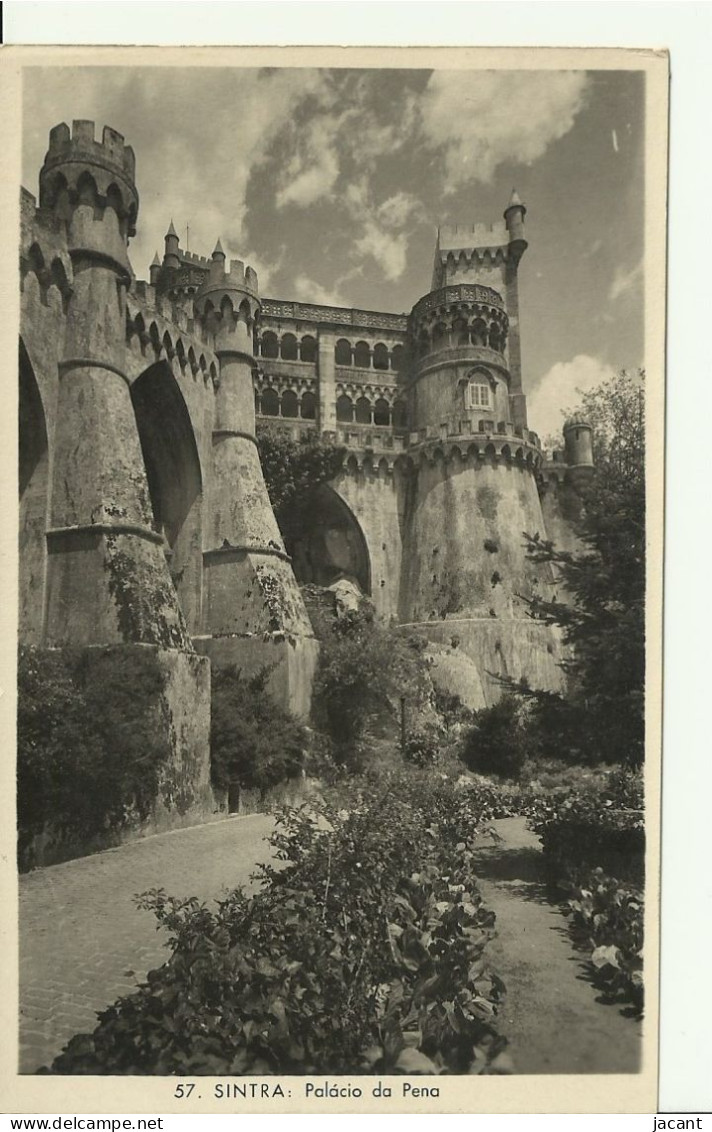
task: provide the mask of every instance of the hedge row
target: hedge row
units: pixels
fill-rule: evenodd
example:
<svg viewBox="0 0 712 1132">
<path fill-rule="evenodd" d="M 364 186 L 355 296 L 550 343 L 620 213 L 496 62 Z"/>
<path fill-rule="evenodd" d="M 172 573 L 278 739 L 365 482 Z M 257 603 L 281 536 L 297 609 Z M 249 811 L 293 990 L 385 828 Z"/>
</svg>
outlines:
<svg viewBox="0 0 712 1132">
<path fill-rule="evenodd" d="M 573 792 L 541 801 L 530 817 L 530 827 L 540 836 L 551 879 L 563 901 L 564 910 L 569 917 L 572 937 L 577 947 L 587 952 L 589 973 L 593 983 L 612 999 L 630 1002 L 637 1013 L 643 1010 L 644 874 L 645 845 L 643 786 L 641 773 L 621 770 L 611 773 L 602 788 Z"/>
<path fill-rule="evenodd" d="M 282 813 L 271 841 L 277 860 L 261 870 L 262 887 L 254 896 L 237 889 L 211 910 L 194 900 L 178 901 L 157 890 L 141 899 L 170 933 L 171 958 L 136 991 L 104 1011 L 93 1034 L 74 1037 L 50 1070 L 60 1074 L 494 1073 L 508 1071 L 504 1041 L 494 1025 L 505 986 L 488 967 L 483 951 L 494 930 L 494 916 L 482 904 L 473 873 L 471 846 L 482 818 L 463 792 L 434 776 L 413 772 L 353 781 L 328 800 Z"/>
</svg>

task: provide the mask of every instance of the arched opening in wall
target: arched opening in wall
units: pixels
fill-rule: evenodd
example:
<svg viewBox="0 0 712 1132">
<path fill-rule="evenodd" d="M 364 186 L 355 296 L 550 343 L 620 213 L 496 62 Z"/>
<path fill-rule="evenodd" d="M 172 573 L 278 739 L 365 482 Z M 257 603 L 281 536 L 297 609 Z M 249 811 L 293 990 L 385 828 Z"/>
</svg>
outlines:
<svg viewBox="0 0 712 1132">
<path fill-rule="evenodd" d="M 352 354 L 351 345 L 349 341 L 345 339 L 340 339 L 336 342 L 335 349 L 335 361 L 337 365 L 348 366 L 352 365 Z"/>
<path fill-rule="evenodd" d="M 371 362 L 371 352 L 368 343 L 364 341 L 358 341 L 354 349 L 354 366 L 361 368 L 370 368 Z"/>
<path fill-rule="evenodd" d="M 398 372 L 402 366 L 404 349 L 402 345 L 395 345 L 391 353 L 391 367 L 393 371 Z"/>
<path fill-rule="evenodd" d="M 390 423 L 390 408 L 388 402 L 382 398 L 376 400 L 374 407 L 374 424 L 378 426 L 388 426 Z"/>
<path fill-rule="evenodd" d="M 404 429 L 407 427 L 407 407 L 405 401 L 398 399 L 393 403 L 392 416 L 392 423 L 395 428 Z"/>
<path fill-rule="evenodd" d="M 496 323 L 492 323 L 489 332 L 489 345 L 491 349 L 499 352 L 501 349 L 501 338 L 499 329 Z"/>
<path fill-rule="evenodd" d="M 286 418 L 295 418 L 299 416 L 298 408 L 299 404 L 296 392 L 289 390 L 285 390 L 282 395 L 282 416 Z"/>
<path fill-rule="evenodd" d="M 454 346 L 468 345 L 470 340 L 470 334 L 468 324 L 465 318 L 460 317 L 454 320 L 452 330 L 452 341 Z"/>
<path fill-rule="evenodd" d="M 427 331 L 424 328 L 420 333 L 417 344 L 417 350 L 420 357 L 425 356 L 430 350 L 430 339 Z"/>
<path fill-rule="evenodd" d="M 19 469 L 19 611 L 18 636 L 22 643 L 41 644 L 43 625 L 47 516 L 49 477 L 48 439 L 45 415 L 38 383 L 22 338 L 19 345 Z"/>
<path fill-rule="evenodd" d="M 337 398 L 336 405 L 336 418 L 338 422 L 345 423 L 351 423 L 353 420 L 353 403 L 347 395 L 343 394 Z"/>
<path fill-rule="evenodd" d="M 432 344 L 434 351 L 443 348 L 447 343 L 447 327 L 442 323 L 438 323 L 433 327 L 432 340 Z"/>
<path fill-rule="evenodd" d="M 371 403 L 364 395 L 356 401 L 356 422 L 360 424 L 371 424 Z"/>
<path fill-rule="evenodd" d="M 202 577 L 202 480 L 199 456 L 192 423 L 184 398 L 168 364 L 162 361 L 149 367 L 131 386 L 131 395 L 144 462 L 156 530 L 162 534 L 169 568 L 189 631 L 196 632 L 200 621 L 200 600 Z"/>
<path fill-rule="evenodd" d="M 263 416 L 270 416 L 274 417 L 279 416 L 279 397 L 277 391 L 272 387 L 266 387 L 261 394 L 261 412 Z"/>
<path fill-rule="evenodd" d="M 316 420 L 316 398 L 314 394 L 310 392 L 306 392 L 302 395 L 301 402 L 301 415 L 302 419 L 311 420 Z"/>
<path fill-rule="evenodd" d="M 283 360 L 298 360 L 298 349 L 296 336 L 290 333 L 283 334 L 281 342 L 281 356 Z"/>
<path fill-rule="evenodd" d="M 306 335 L 302 337 L 300 344 L 300 360 L 304 362 L 314 363 L 316 361 L 317 349 L 316 339 L 310 335 Z"/>
<path fill-rule="evenodd" d="M 266 331 L 262 333 L 261 346 L 261 354 L 262 358 L 275 359 L 279 357 L 279 345 L 277 337 L 272 331 Z"/>
<path fill-rule="evenodd" d="M 337 492 L 327 485 L 321 485 L 302 500 L 282 531 L 297 581 L 302 585 L 309 584 L 329 586 L 339 582 L 349 582 L 364 594 L 371 593 L 370 562 L 366 540 L 360 525 L 351 510 Z"/>
<path fill-rule="evenodd" d="M 487 345 L 487 328 L 483 319 L 479 318 L 473 322 L 471 333 L 471 340 L 473 345 L 483 347 Z"/>
<path fill-rule="evenodd" d="M 374 346 L 373 353 L 373 368 L 377 370 L 387 371 L 389 367 L 389 355 L 387 346 L 383 343 L 378 343 Z"/>
</svg>

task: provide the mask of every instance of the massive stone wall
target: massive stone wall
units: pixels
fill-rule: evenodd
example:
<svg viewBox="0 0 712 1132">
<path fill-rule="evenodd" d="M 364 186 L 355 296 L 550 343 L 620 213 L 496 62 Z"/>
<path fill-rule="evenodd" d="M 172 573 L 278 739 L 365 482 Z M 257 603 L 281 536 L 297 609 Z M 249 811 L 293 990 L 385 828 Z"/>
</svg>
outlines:
<svg viewBox="0 0 712 1132">
<path fill-rule="evenodd" d="M 543 688 L 561 687 L 561 645 L 554 632 L 526 617 L 526 599 L 555 591 L 556 578 L 527 559 L 523 532 L 550 537 L 572 549 L 580 479 L 590 473 L 590 428 L 581 420 L 566 426 L 566 454 L 545 463 L 537 436 L 528 430 L 521 381 L 517 268 L 526 246 L 523 205 L 513 197 L 500 227 L 441 230 L 432 290 L 406 315 L 260 299 L 256 274 L 237 260 L 228 265 L 219 242 L 210 259 L 181 251 L 174 228 L 168 230 L 164 260 L 153 262 L 150 285 L 134 279 L 126 247 L 138 221 L 133 151 L 108 127 L 97 142 L 92 122 L 54 128 L 40 179 L 40 202 L 23 190 L 21 207 L 20 482 L 20 638 L 41 647 L 153 647 L 168 677 L 166 698 L 156 717 L 169 731 L 175 755 L 151 827 L 187 820 L 178 793 L 203 817 L 210 809 L 208 754 L 210 665 L 234 665 L 247 674 L 269 665 L 276 699 L 306 717 L 318 651 L 296 580 L 330 582 L 344 575 L 370 594 L 379 616 L 428 636 L 435 670 L 473 707 L 493 702 L 500 693 L 497 676 L 522 677 Z M 269 504 L 255 442 L 256 421 L 289 430 L 297 437 L 313 430 L 348 449 L 344 471 L 317 496 L 305 532 L 292 532 L 293 564 Z"/>
</svg>

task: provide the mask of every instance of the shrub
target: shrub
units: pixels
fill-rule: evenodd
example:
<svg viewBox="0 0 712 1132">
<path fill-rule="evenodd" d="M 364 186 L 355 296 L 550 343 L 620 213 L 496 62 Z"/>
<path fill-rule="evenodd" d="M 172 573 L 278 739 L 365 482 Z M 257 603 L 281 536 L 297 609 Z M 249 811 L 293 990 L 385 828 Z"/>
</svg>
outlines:
<svg viewBox="0 0 712 1132">
<path fill-rule="evenodd" d="M 156 726 L 165 681 L 153 649 L 82 649 L 43 650 L 22 646 L 18 658 L 17 785 L 20 868 L 30 867 L 33 863 L 32 839 L 49 828 L 58 841 L 86 845 L 149 815 L 157 795 L 161 771 L 172 754 L 165 728 Z"/>
<path fill-rule="evenodd" d="M 313 693 L 313 715 L 315 724 L 327 733 L 333 741 L 336 758 L 343 763 L 358 767 L 358 745 L 368 730 L 389 730 L 394 736 L 400 727 L 400 698 L 405 695 L 411 725 L 419 722 L 418 717 L 430 710 L 431 685 L 423 653 L 427 643 L 422 638 L 405 636 L 376 622 L 372 606 L 364 602 L 360 608 L 338 617 L 316 619 L 315 628 L 321 646 Z"/>
<path fill-rule="evenodd" d="M 589 952 L 588 971 L 592 981 L 612 998 L 630 1001 L 639 1013 L 643 1009 L 642 959 L 644 919 L 643 879 L 645 839 L 643 813 L 643 783 L 641 773 L 622 768 L 608 774 L 604 782 L 587 790 L 572 790 L 539 802 L 530 819 L 530 825 L 540 836 L 551 879 L 564 903 L 564 910 L 570 917 L 571 934 L 577 946 Z"/>
<path fill-rule="evenodd" d="M 642 800 L 642 779 L 640 772 L 613 772 L 603 785 L 585 790 L 571 790 L 543 801 L 530 823 L 531 828 L 540 836 L 544 855 L 554 880 L 578 875 L 580 871 L 600 867 L 606 871 L 629 879 L 642 880 L 644 868 L 645 833 Z"/>
<path fill-rule="evenodd" d="M 607 875 L 598 867 L 569 885 L 565 910 L 571 917 L 571 933 L 576 946 L 589 952 L 588 973 L 594 984 L 613 1000 L 630 1001 L 638 1013 L 642 1012 L 644 1001 L 643 973 L 644 899 L 642 890 Z"/>
<path fill-rule="evenodd" d="M 211 775 L 214 788 L 225 792 L 233 784 L 245 789 L 254 788 L 265 789 L 299 775 L 304 764 L 308 741 L 307 731 L 287 712 L 276 705 L 265 689 L 270 674 L 268 667 L 248 678 L 243 678 L 239 668 L 231 666 L 213 672 L 211 700 Z"/>
<path fill-rule="evenodd" d="M 469 845 L 479 819 L 448 784 L 415 773 L 354 781 L 328 801 L 282 813 L 272 841 L 278 861 L 261 869 L 262 889 L 249 898 L 238 889 L 211 911 L 194 900 L 177 901 L 156 890 L 141 901 L 171 933 L 171 958 L 135 992 L 103 1012 L 93 1034 L 76 1036 L 53 1064 L 52 1072 L 77 1074 L 468 1073 L 503 1071 L 504 1041 L 493 1026 L 504 987 L 484 962 L 484 947 L 493 934 L 494 915 L 483 907 L 474 879 Z"/>
<path fill-rule="evenodd" d="M 418 767 L 425 767 L 432 766 L 438 759 L 441 747 L 441 738 L 434 728 L 421 727 L 410 732 L 406 738 L 405 749 L 403 753 L 406 761 Z"/>
<path fill-rule="evenodd" d="M 506 694 L 493 706 L 476 713 L 474 726 L 464 735 L 462 757 L 468 768 L 478 773 L 493 774 L 500 778 L 518 779 L 527 755 L 527 740 L 525 726 L 521 718 L 520 702 L 514 695 Z"/>
</svg>

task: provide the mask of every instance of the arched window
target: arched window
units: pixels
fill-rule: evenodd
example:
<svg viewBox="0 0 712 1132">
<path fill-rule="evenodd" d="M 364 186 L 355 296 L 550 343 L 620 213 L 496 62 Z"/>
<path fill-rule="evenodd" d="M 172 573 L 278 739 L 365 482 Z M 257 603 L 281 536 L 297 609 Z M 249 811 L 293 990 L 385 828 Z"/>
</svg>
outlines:
<svg viewBox="0 0 712 1132">
<path fill-rule="evenodd" d="M 281 403 L 282 411 L 282 416 L 288 418 L 294 418 L 298 417 L 298 396 L 293 390 L 285 390 L 282 395 Z"/>
<path fill-rule="evenodd" d="M 301 418 L 308 420 L 316 420 L 316 398 L 314 394 L 310 392 L 306 392 L 302 395 L 301 402 Z"/>
<path fill-rule="evenodd" d="M 402 429 L 407 428 L 407 407 L 405 401 L 398 399 L 393 403 L 392 416 L 392 422 L 394 427 Z"/>
<path fill-rule="evenodd" d="M 388 347 L 383 343 L 377 343 L 373 350 L 373 369 L 387 371 L 389 367 Z"/>
<path fill-rule="evenodd" d="M 343 394 L 337 398 L 336 407 L 337 422 L 350 423 L 353 421 L 353 405 L 351 400 L 347 395 Z"/>
<path fill-rule="evenodd" d="M 433 329 L 432 339 L 433 349 L 437 350 L 444 347 L 446 345 L 447 331 L 445 325 L 441 323 L 437 323 Z"/>
<path fill-rule="evenodd" d="M 337 365 L 348 366 L 352 365 L 352 356 L 351 345 L 349 341 L 345 339 L 340 339 L 336 342 L 335 351 L 335 361 Z"/>
<path fill-rule="evenodd" d="M 390 424 L 390 408 L 388 403 L 384 398 L 380 398 L 375 402 L 374 409 L 374 414 L 373 423 L 378 426 L 386 426 Z"/>
<path fill-rule="evenodd" d="M 316 355 L 317 351 L 316 344 L 316 339 L 310 335 L 306 335 L 301 339 L 300 346 L 300 361 L 312 363 L 316 361 Z"/>
<path fill-rule="evenodd" d="M 279 397 L 277 391 L 271 387 L 267 387 L 262 391 L 261 398 L 261 409 L 262 415 L 275 417 L 279 416 Z"/>
<path fill-rule="evenodd" d="M 263 358 L 276 359 L 279 355 L 279 346 L 277 336 L 271 331 L 265 331 L 262 336 L 261 349 L 261 355 Z"/>
<path fill-rule="evenodd" d="M 496 351 L 499 351 L 501 347 L 501 343 L 499 329 L 496 323 L 490 325 L 489 336 L 489 344 L 490 348 Z"/>
<path fill-rule="evenodd" d="M 369 344 L 363 341 L 356 342 L 354 353 L 354 365 L 361 368 L 370 368 L 371 360 L 371 354 Z"/>
<path fill-rule="evenodd" d="M 364 395 L 356 401 L 356 422 L 362 424 L 371 424 L 371 403 Z"/>
<path fill-rule="evenodd" d="M 417 345 L 418 351 L 418 355 L 422 357 L 428 353 L 430 349 L 430 339 L 426 330 L 422 330 L 419 336 Z"/>
<path fill-rule="evenodd" d="M 298 360 L 297 338 L 292 333 L 287 333 L 283 335 L 281 342 L 281 356 L 283 360 Z"/>
<path fill-rule="evenodd" d="M 402 364 L 404 348 L 399 344 L 394 346 L 391 355 L 391 369 L 396 372 L 400 370 Z"/>
</svg>

